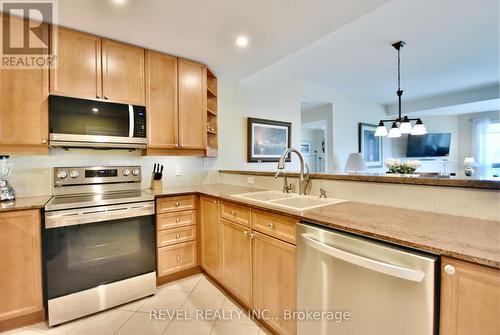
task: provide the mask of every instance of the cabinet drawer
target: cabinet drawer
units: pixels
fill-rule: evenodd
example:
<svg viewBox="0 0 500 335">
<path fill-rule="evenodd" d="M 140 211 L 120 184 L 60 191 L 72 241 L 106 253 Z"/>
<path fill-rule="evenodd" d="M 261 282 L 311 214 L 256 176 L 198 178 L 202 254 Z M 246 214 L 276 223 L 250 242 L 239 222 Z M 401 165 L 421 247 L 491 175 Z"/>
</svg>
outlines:
<svg viewBox="0 0 500 335">
<path fill-rule="evenodd" d="M 186 211 L 170 213 L 162 214 L 157 215 L 157 230 L 161 230 L 175 228 L 192 225 L 196 224 L 196 213 L 193 209 L 193 211 Z"/>
<path fill-rule="evenodd" d="M 162 247 L 179 243 L 184 242 L 191 241 L 195 240 L 196 236 L 196 226 L 190 226 L 172 229 L 158 231 L 157 236 L 157 246 Z"/>
<path fill-rule="evenodd" d="M 175 212 L 180 211 L 191 210 L 195 209 L 195 196 L 190 195 L 188 196 L 166 197 L 157 199 L 157 204 L 156 212 L 158 213 Z"/>
<path fill-rule="evenodd" d="M 234 222 L 245 226 L 250 227 L 250 208 L 245 206 L 235 204 L 229 202 L 221 201 L 220 212 L 221 217 Z"/>
<path fill-rule="evenodd" d="M 157 261 L 158 267 L 158 271 L 157 275 L 162 276 L 176 272 L 196 266 L 197 263 L 196 258 L 196 242 L 193 241 L 191 242 L 182 243 L 164 247 L 158 248 L 158 256 Z"/>
<path fill-rule="evenodd" d="M 290 243 L 295 244 L 295 239 L 297 219 L 268 212 L 259 210 L 252 210 L 252 229 L 277 238 Z"/>
</svg>

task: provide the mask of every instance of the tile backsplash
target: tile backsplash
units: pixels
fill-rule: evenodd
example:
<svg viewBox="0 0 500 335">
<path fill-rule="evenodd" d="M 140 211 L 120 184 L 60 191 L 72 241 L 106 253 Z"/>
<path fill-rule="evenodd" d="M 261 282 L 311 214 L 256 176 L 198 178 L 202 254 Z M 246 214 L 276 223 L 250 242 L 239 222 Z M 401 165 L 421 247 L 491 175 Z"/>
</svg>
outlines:
<svg viewBox="0 0 500 335">
<path fill-rule="evenodd" d="M 154 163 L 159 163 L 165 166 L 163 181 L 164 189 L 170 187 L 187 186 L 197 184 L 218 183 L 217 159 L 196 157 L 158 156 L 141 156 L 141 151 L 108 150 L 74 149 L 67 150 L 61 149 L 52 149 L 49 156 L 11 156 L 13 163 L 13 170 L 9 180 L 10 184 L 14 187 L 17 196 L 47 195 L 52 194 L 53 172 L 53 167 L 76 166 L 101 166 L 124 165 L 140 165 L 142 169 L 142 188 L 149 188 Z M 176 169 L 181 174 L 176 175 Z"/>
</svg>

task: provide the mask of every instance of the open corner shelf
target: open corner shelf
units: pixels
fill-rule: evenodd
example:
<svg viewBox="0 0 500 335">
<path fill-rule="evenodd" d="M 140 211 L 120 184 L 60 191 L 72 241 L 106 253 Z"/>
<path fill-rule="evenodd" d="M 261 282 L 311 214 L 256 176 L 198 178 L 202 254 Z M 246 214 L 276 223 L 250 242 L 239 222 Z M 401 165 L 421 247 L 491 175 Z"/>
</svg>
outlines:
<svg viewBox="0 0 500 335">
<path fill-rule="evenodd" d="M 204 154 L 208 157 L 217 157 L 218 153 L 218 135 L 217 128 L 218 130 L 217 95 L 217 78 L 211 70 L 207 68 L 207 77 L 206 79 L 207 93 L 207 142 L 206 140 L 207 146 Z"/>
</svg>

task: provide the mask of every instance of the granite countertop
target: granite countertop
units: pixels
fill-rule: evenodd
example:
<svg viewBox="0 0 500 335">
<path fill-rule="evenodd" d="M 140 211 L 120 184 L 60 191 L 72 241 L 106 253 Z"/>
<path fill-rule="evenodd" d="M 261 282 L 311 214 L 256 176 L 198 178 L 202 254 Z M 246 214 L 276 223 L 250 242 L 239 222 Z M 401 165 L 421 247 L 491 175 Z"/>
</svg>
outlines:
<svg viewBox="0 0 500 335">
<path fill-rule="evenodd" d="M 451 177 L 429 176 L 424 174 L 414 177 L 385 174 L 358 174 L 336 173 L 311 173 L 310 176 L 313 179 L 325 179 L 330 180 L 353 181 L 401 184 L 435 186 L 454 187 L 468 188 L 487 189 L 500 190 L 500 178 L 464 178 L 449 176 Z M 219 170 L 220 173 L 233 174 L 264 176 L 274 176 L 276 172 L 256 171 L 220 170 Z M 298 178 L 299 174 L 292 172 L 287 172 L 287 176 Z"/>
<path fill-rule="evenodd" d="M 274 206 L 255 203 L 232 197 L 236 194 L 263 190 L 250 187 L 216 184 L 166 189 L 162 192 L 149 191 L 158 197 L 165 196 L 189 194 L 197 194 L 206 195 L 294 217 L 298 219 L 345 231 L 426 251 L 500 269 L 500 222 L 440 214 L 429 212 L 368 204 L 350 201 L 301 212 L 281 209 Z"/>
<path fill-rule="evenodd" d="M 41 196 L 19 197 L 12 201 L 0 201 L 0 212 L 19 210 L 40 209 L 44 207 L 45 205 L 52 197 L 51 195 Z"/>
</svg>

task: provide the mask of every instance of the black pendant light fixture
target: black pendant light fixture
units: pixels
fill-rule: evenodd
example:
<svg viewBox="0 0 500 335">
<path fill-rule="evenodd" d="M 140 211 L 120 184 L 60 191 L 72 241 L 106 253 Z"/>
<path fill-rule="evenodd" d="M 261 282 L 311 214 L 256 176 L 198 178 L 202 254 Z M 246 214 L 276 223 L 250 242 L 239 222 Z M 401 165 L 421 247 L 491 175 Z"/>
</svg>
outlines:
<svg viewBox="0 0 500 335">
<path fill-rule="evenodd" d="M 401 134 L 422 135 L 426 134 L 428 132 L 420 118 L 410 118 L 407 116 L 402 116 L 401 100 L 403 92 L 401 89 L 401 70 L 400 50 L 407 44 L 403 41 L 399 41 L 391 45 L 397 50 L 398 63 L 397 64 L 397 84 L 398 88 L 396 92 L 398 97 L 398 118 L 385 120 L 380 120 L 379 124 L 374 135 L 379 137 L 384 136 L 391 138 L 401 137 Z M 393 124 L 388 132 L 385 126 L 385 122 Z M 416 121 L 416 123 L 413 127 L 411 121 Z"/>
</svg>

